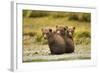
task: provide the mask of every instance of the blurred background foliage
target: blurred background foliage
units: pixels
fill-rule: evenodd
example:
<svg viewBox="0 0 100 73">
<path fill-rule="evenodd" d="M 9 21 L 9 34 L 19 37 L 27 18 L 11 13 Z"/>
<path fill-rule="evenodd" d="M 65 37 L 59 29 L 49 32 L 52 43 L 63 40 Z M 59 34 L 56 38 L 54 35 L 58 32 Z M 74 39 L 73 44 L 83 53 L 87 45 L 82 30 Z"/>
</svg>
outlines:
<svg viewBox="0 0 100 73">
<path fill-rule="evenodd" d="M 31 10 L 23 10 L 23 37 L 24 45 L 33 44 L 47 44 L 47 41 L 45 40 L 44 39 L 42 36 L 41 28 L 46 27 L 50 27 L 54 28 L 57 26 L 55 25 L 59 25 L 70 26 L 68 27 L 72 26 L 75 26 L 76 28 L 74 36 L 75 43 L 76 45 L 79 44 L 90 44 L 91 40 L 91 15 L 90 13 L 74 12 L 62 12 L 58 11 L 60 12 L 56 11 L 47 11 Z"/>
</svg>

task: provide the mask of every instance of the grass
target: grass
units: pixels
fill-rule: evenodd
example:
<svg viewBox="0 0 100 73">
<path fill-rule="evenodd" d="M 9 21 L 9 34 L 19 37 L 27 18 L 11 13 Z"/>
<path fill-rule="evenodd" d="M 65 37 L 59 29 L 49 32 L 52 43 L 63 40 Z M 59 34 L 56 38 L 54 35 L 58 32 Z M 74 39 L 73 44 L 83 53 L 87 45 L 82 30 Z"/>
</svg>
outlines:
<svg viewBox="0 0 100 73">
<path fill-rule="evenodd" d="M 91 27 L 91 24 L 89 22 L 69 21 L 67 17 L 66 18 L 65 17 L 64 18 L 57 18 L 57 19 L 55 19 L 50 17 L 40 17 L 40 18 L 25 18 L 23 19 L 23 24 L 25 25 L 23 27 L 24 27 L 24 29 L 23 32 L 24 34 L 29 34 L 30 35 L 30 32 L 31 34 L 35 34 L 33 37 L 36 35 L 36 42 L 35 43 L 37 42 L 37 43 L 40 43 L 41 42 L 41 43 L 45 43 L 45 41 L 43 39 L 41 30 L 43 27 L 50 27 L 52 28 L 55 29 L 56 25 L 64 25 L 64 26 L 69 26 L 70 28 L 71 26 L 75 26 L 76 27 L 76 30 L 75 30 L 75 38 L 74 39 L 76 40 L 82 38 L 84 39 L 84 37 L 86 37 L 85 39 L 90 38 L 90 37 L 87 36 L 91 36 L 90 32 L 91 32 L 90 26 Z M 79 40 L 75 42 L 81 44 L 81 42 Z M 83 41 L 82 43 L 84 43 L 84 40 Z M 88 40 L 85 40 L 85 41 L 88 41 Z M 89 39 L 89 41 L 91 40 Z M 35 34 L 36 33 L 36 34 Z M 78 41 L 79 41 L 79 42 Z M 26 42 L 25 42 L 26 43 Z M 90 42 L 89 42 L 90 43 Z M 47 44 L 47 43 L 46 43 Z M 87 44 L 87 43 L 86 44 Z"/>
</svg>

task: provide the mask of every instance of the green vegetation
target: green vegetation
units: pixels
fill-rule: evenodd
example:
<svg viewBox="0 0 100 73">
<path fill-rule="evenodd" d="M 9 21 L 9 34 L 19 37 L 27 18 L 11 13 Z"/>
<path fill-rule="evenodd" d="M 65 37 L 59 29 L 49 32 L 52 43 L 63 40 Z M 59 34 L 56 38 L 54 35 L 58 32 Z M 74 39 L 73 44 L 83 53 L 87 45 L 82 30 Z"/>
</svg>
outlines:
<svg viewBox="0 0 100 73">
<path fill-rule="evenodd" d="M 41 28 L 42 29 L 44 27 L 50 27 L 54 29 L 56 26 L 57 25 L 70 26 L 68 27 L 73 26 L 75 26 L 76 27 L 74 36 L 74 40 L 76 48 L 75 47 L 76 52 L 78 52 L 79 54 L 80 51 L 85 52 L 87 53 L 83 53 L 81 56 L 80 54 L 69 55 L 66 59 L 66 57 L 59 58 L 55 60 L 64 60 L 81 59 L 90 59 L 90 52 L 86 52 L 87 51 L 92 51 L 90 50 L 91 46 L 90 48 L 91 40 L 91 14 L 89 13 L 72 12 L 60 12 L 46 11 L 24 10 L 23 11 L 23 43 L 24 51 L 23 55 L 26 57 L 27 56 L 31 56 L 31 54 L 33 58 L 34 55 L 47 55 L 48 58 L 48 54 L 50 54 L 49 48 L 48 48 L 47 44 L 47 40 L 45 40 L 42 36 Z M 42 58 L 34 59 L 34 58 L 31 60 L 25 60 L 25 62 L 36 61 L 49 61 L 54 60 L 56 59 L 52 59 L 52 58 L 48 60 L 49 59 L 40 59 Z M 83 54 L 88 54 L 88 56 L 87 56 Z M 80 45 L 81 45 L 80 47 L 76 47 Z M 88 48 L 86 47 L 83 46 L 88 46 Z M 46 45 L 46 47 L 43 46 Z"/>
<path fill-rule="evenodd" d="M 74 12 L 69 14 L 69 18 L 67 19 L 72 20 L 74 20 L 82 22 L 90 22 L 91 20 L 91 14 L 87 13 L 76 13 Z"/>
</svg>

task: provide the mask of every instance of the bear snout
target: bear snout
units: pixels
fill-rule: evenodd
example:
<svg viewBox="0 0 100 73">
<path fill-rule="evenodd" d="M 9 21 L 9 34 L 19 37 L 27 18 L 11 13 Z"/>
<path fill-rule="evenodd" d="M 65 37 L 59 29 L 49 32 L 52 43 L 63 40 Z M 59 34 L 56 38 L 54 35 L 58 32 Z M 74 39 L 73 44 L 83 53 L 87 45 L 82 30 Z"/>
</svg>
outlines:
<svg viewBox="0 0 100 73">
<path fill-rule="evenodd" d="M 46 33 L 43 37 L 45 38 L 43 39 L 47 39 Z"/>
<path fill-rule="evenodd" d="M 67 33 L 71 36 L 72 36 L 72 33 L 71 32 Z"/>
<path fill-rule="evenodd" d="M 55 32 L 58 34 L 60 34 L 60 31 Z"/>
</svg>

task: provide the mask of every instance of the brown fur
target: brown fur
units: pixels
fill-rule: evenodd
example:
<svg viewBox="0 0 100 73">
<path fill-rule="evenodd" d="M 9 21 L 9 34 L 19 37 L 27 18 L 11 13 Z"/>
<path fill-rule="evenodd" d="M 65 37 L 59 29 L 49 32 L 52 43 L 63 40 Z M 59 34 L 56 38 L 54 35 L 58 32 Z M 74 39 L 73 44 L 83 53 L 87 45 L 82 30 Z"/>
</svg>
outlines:
<svg viewBox="0 0 100 73">
<path fill-rule="evenodd" d="M 56 33 L 59 34 L 60 36 L 63 37 L 64 40 L 65 40 L 65 43 L 66 43 L 66 53 L 71 53 L 74 52 L 75 47 L 74 47 L 74 41 L 73 41 L 73 37 L 72 37 L 74 32 L 74 29 L 73 30 L 73 33 L 72 30 L 69 30 L 69 28 L 67 26 L 66 27 L 63 27 L 63 26 L 56 26 Z M 71 33 L 69 34 L 69 33 Z M 58 33 L 59 32 L 59 33 Z M 72 34 L 71 34 L 72 33 Z"/>
<path fill-rule="evenodd" d="M 53 29 L 44 29 L 46 28 L 42 29 L 42 32 L 45 37 L 43 38 L 46 38 L 48 40 L 48 44 L 51 52 L 51 54 L 62 54 L 66 52 L 66 45 L 65 41 L 61 36 L 56 33 L 51 30 Z"/>
</svg>

